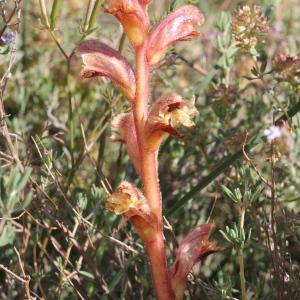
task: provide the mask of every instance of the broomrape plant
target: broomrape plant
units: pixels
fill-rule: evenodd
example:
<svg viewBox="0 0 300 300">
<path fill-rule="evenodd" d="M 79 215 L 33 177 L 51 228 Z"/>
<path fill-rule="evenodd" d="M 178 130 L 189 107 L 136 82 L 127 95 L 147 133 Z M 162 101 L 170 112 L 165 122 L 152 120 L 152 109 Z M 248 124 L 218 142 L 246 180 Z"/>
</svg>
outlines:
<svg viewBox="0 0 300 300">
<path fill-rule="evenodd" d="M 180 126 L 190 127 L 194 125 L 192 118 L 198 114 L 194 104 L 194 100 L 188 100 L 175 93 L 170 93 L 162 96 L 149 108 L 149 102 L 151 97 L 150 74 L 152 68 L 162 60 L 168 48 L 179 41 L 191 40 L 199 36 L 198 26 L 204 24 L 204 16 L 195 6 L 185 5 L 167 16 L 162 22 L 151 29 L 147 10 L 150 0 L 106 0 L 106 12 L 115 16 L 120 22 L 134 50 L 135 58 L 135 71 L 120 53 L 108 46 L 96 40 L 84 40 L 78 46 L 78 51 L 81 55 L 83 63 L 82 76 L 86 78 L 97 76 L 105 76 L 112 80 L 128 101 L 131 107 L 131 111 L 117 116 L 112 123 L 112 128 L 115 133 L 112 140 L 124 143 L 130 158 L 142 182 L 142 191 L 129 182 L 122 182 L 117 189 L 106 200 L 106 208 L 110 211 L 125 218 L 131 222 L 143 242 L 147 252 L 157 299 L 182 299 L 184 292 L 187 276 L 196 262 L 205 256 L 218 250 L 215 244 L 208 240 L 211 232 L 211 225 L 207 224 L 194 229 L 188 234 L 179 247 L 174 264 L 171 268 L 167 266 L 163 232 L 162 203 L 158 174 L 158 152 L 163 140 L 168 134 L 178 138 L 182 135 L 175 127 Z"/>
</svg>

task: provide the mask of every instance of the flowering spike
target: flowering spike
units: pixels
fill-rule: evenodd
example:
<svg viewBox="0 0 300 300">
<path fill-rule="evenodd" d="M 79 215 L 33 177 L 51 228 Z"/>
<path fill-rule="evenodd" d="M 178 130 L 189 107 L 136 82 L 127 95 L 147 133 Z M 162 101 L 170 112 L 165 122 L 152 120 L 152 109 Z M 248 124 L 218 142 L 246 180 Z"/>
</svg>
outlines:
<svg viewBox="0 0 300 300">
<path fill-rule="evenodd" d="M 104 44 L 98 41 L 94 40 L 87 40 L 80 43 L 77 48 L 82 57 L 83 63 L 83 68 L 81 73 L 82 77 L 87 78 L 97 76 L 105 76 L 111 79 L 118 87 L 121 91 L 129 100 L 133 101 L 135 97 L 135 92 L 136 88 L 135 77 L 134 73 L 131 67 L 127 61 L 115 50 Z"/>
<path fill-rule="evenodd" d="M 125 32 L 128 38 L 134 47 L 142 45 L 145 40 L 149 30 L 149 19 L 145 5 L 150 1 L 128 0 L 106 0 L 107 7 L 105 11 L 115 16 L 122 24 Z"/>
<path fill-rule="evenodd" d="M 129 182 L 123 181 L 119 186 L 116 192 L 113 192 L 106 200 L 106 209 L 113 212 L 117 215 L 122 215 L 131 221 L 143 241 L 148 242 L 152 240 L 158 225 L 156 216 L 152 213 L 146 199 L 141 191 Z"/>
<path fill-rule="evenodd" d="M 175 299 L 182 299 L 185 287 L 187 277 L 190 272 L 197 261 L 202 259 L 208 255 L 216 252 L 221 250 L 213 242 L 209 242 L 208 239 L 211 233 L 212 225 L 207 224 L 194 228 L 188 235 L 187 235 L 181 243 L 178 250 L 175 262 L 171 271 L 171 278 L 172 288 L 175 295 Z"/>
<path fill-rule="evenodd" d="M 118 134 L 112 136 L 112 141 L 117 141 L 125 143 L 128 153 L 139 175 L 140 173 L 140 156 L 134 123 L 133 113 L 126 113 L 118 115 L 113 119 L 112 124 L 112 130 Z"/>
<path fill-rule="evenodd" d="M 150 111 L 145 130 L 147 138 L 148 144 L 149 149 L 154 151 L 158 149 L 161 142 L 164 136 L 168 133 L 175 137 L 179 137 L 183 136 L 174 128 L 177 126 L 181 126 L 190 127 L 194 125 L 194 122 L 190 119 L 198 114 L 198 112 L 194 105 L 194 100 L 185 100 L 180 96 L 174 93 L 170 93 L 164 96 L 163 96 L 155 102 Z"/>
<path fill-rule="evenodd" d="M 152 66 L 157 63 L 162 59 L 166 52 L 168 47 L 174 44 L 175 42 L 180 41 L 190 40 L 195 38 L 201 34 L 197 31 L 196 26 L 201 26 L 204 22 L 204 17 L 202 13 L 195 6 L 189 5 L 185 5 L 169 15 L 152 31 L 149 37 L 147 56 L 149 62 Z"/>
</svg>

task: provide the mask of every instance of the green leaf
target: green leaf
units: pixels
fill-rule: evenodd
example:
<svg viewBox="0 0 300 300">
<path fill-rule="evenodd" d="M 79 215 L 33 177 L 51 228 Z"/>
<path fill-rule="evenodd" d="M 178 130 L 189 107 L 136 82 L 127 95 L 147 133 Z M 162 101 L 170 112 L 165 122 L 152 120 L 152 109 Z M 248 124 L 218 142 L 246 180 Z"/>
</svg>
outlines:
<svg viewBox="0 0 300 300">
<path fill-rule="evenodd" d="M 7 246 L 5 245 L 11 244 L 13 243 L 14 237 L 14 231 L 12 225 L 9 223 L 7 223 L 2 230 L 2 232 L 0 234 L 0 247 Z"/>
<path fill-rule="evenodd" d="M 259 198 L 264 189 L 264 186 L 260 185 L 255 189 L 254 193 L 253 193 L 251 198 L 249 199 L 250 203 L 256 202 Z"/>
<path fill-rule="evenodd" d="M 7 45 L 3 45 L 5 46 L 0 46 L 0 55 L 5 55 L 9 53 L 10 47 Z"/>
<path fill-rule="evenodd" d="M 233 193 L 230 189 L 223 185 L 221 185 L 222 190 L 229 198 L 235 202 L 236 202 L 235 197 Z"/>
<path fill-rule="evenodd" d="M 230 243 L 232 243 L 230 239 L 226 233 L 224 231 L 220 230 L 219 231 L 224 238 L 226 240 Z"/>
<path fill-rule="evenodd" d="M 61 12 L 62 8 L 62 0 L 54 0 L 52 6 L 50 17 L 50 29 L 53 30 L 54 30 L 57 22 L 58 17 Z"/>
<path fill-rule="evenodd" d="M 48 15 L 46 7 L 44 0 L 39 0 L 39 4 L 40 8 L 41 18 L 43 25 L 47 27 L 48 28 L 50 28 L 49 20 L 48 19 Z"/>
</svg>

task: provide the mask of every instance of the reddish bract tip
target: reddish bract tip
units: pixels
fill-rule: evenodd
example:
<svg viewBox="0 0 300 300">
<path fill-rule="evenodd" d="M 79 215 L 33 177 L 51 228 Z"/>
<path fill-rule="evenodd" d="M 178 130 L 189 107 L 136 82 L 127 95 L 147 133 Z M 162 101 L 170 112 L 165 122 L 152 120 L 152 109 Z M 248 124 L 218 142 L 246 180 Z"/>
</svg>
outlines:
<svg viewBox="0 0 300 300">
<path fill-rule="evenodd" d="M 170 93 L 164 96 L 163 96 L 155 102 L 150 111 L 149 116 L 146 123 L 145 132 L 147 139 L 147 144 L 149 149 L 153 151 L 157 150 L 160 145 L 162 140 L 167 133 L 175 137 L 181 137 L 182 135 L 176 130 L 175 126 L 181 126 L 190 127 L 194 125 L 192 118 L 198 114 L 198 112 L 195 107 L 193 100 L 185 100 L 180 96 L 174 93 Z"/>
<path fill-rule="evenodd" d="M 81 55 L 83 63 L 83 68 L 81 73 L 82 77 L 88 78 L 98 76 L 103 76 L 107 77 L 113 81 L 127 98 L 132 101 L 134 100 L 135 96 L 136 85 L 134 72 L 128 62 L 118 52 L 105 44 L 95 40 L 86 40 L 78 44 L 77 49 Z"/>
<path fill-rule="evenodd" d="M 145 3 L 148 1 L 128 0 L 106 0 L 107 7 L 105 11 L 115 16 L 121 23 L 128 38 L 133 46 L 137 47 L 143 44 L 148 34 L 149 26 L 149 18 L 146 10 Z"/>
<path fill-rule="evenodd" d="M 200 35 L 200 33 L 196 27 L 202 25 L 204 22 L 204 16 L 195 6 L 187 5 L 180 8 L 169 15 L 152 31 L 149 37 L 148 44 L 147 58 L 150 64 L 153 65 L 159 62 L 163 58 L 168 47 L 172 45 L 178 41 L 184 41 L 193 39 Z"/>
<path fill-rule="evenodd" d="M 151 1 L 152 0 L 139 0 L 140 4 L 145 6 L 149 4 Z"/>
<path fill-rule="evenodd" d="M 185 287 L 187 277 L 190 272 L 197 261 L 198 261 L 210 254 L 220 251 L 221 249 L 216 246 L 215 243 L 208 241 L 213 226 L 209 224 L 205 224 L 194 229 L 187 235 L 181 243 L 178 250 L 175 262 L 171 271 L 171 280 L 172 288 L 177 300 L 182 299 Z"/>
</svg>

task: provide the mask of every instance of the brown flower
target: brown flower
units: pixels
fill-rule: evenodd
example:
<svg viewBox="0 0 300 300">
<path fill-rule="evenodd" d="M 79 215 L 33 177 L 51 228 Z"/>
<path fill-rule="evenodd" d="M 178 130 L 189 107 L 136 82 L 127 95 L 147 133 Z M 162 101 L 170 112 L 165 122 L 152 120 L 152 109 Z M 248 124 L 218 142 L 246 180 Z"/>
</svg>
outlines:
<svg viewBox="0 0 300 300">
<path fill-rule="evenodd" d="M 198 114 L 198 112 L 194 105 L 194 100 L 186 100 L 177 94 L 173 93 L 170 93 L 164 96 L 163 96 L 155 102 L 150 111 L 146 124 L 145 132 L 149 149 L 154 151 L 158 149 L 161 142 L 164 136 L 168 133 L 176 137 L 181 137 L 181 134 L 177 131 L 175 127 L 180 126 L 190 127 L 194 125 L 192 118 Z"/>
<path fill-rule="evenodd" d="M 275 56 L 274 63 L 274 69 L 277 73 L 276 79 L 279 81 L 286 81 L 290 83 L 294 86 L 296 86 L 300 84 L 300 57 L 299 55 L 295 56 L 287 56 L 281 53 L 279 53 Z"/>
<path fill-rule="evenodd" d="M 116 191 L 111 194 L 106 200 L 106 209 L 116 214 L 117 215 L 121 215 L 130 220 L 130 221 L 134 226 L 138 233 L 141 239 L 146 243 L 148 243 L 152 241 L 158 228 L 158 223 L 157 218 L 151 211 L 147 201 L 142 192 L 132 184 L 128 182 L 124 181 L 119 186 Z"/>
<path fill-rule="evenodd" d="M 247 4 L 237 10 L 234 16 L 232 23 L 232 30 L 233 36 L 236 42 L 236 46 L 245 50 L 249 51 L 255 48 L 259 40 L 261 40 L 264 35 L 269 29 L 269 27 L 267 18 L 263 16 L 262 12 L 260 7 L 255 5 L 251 9 Z"/>
<path fill-rule="evenodd" d="M 221 250 L 212 242 L 208 240 L 211 233 L 212 227 L 210 224 L 205 224 L 194 229 L 187 235 L 181 243 L 178 249 L 175 262 L 171 271 L 171 282 L 173 291 L 176 299 L 182 299 L 183 295 L 188 274 L 189 274 L 196 262 L 202 259 L 208 255 L 217 252 Z"/>
<path fill-rule="evenodd" d="M 142 192 L 132 185 L 131 183 L 124 181 L 119 186 L 116 192 L 113 192 L 106 200 L 106 209 L 107 209 L 113 212 L 117 215 L 123 215 L 129 218 L 133 215 L 139 214 L 139 210 L 144 206 L 144 209 L 147 209 L 147 202 Z"/>
</svg>

